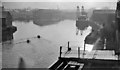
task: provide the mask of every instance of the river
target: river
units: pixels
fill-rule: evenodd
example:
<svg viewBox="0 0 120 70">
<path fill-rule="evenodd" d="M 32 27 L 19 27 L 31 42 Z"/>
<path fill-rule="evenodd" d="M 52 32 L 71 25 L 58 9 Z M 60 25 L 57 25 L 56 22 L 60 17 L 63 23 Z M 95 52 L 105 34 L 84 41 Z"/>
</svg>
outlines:
<svg viewBox="0 0 120 70">
<path fill-rule="evenodd" d="M 14 20 L 13 25 L 17 27 L 17 31 L 14 34 L 14 43 L 12 51 L 6 51 L 2 54 L 5 55 L 3 61 L 4 63 L 2 64 L 7 64 L 2 66 L 7 67 L 18 67 L 19 57 L 22 57 L 25 61 L 25 67 L 30 68 L 48 68 L 51 64 L 55 62 L 59 56 L 59 48 L 60 46 L 67 47 L 67 42 L 70 41 L 70 46 L 76 46 L 76 48 L 77 50 L 77 47 L 82 47 L 83 49 L 84 41 L 85 37 L 91 32 L 91 27 L 88 27 L 87 30 L 84 31 L 82 37 L 79 33 L 79 35 L 76 35 L 76 30 L 75 21 L 73 20 L 66 20 L 62 21 L 52 25 L 42 26 L 37 25 L 32 22 L 34 21 L 27 22 L 23 22 L 15 21 Z M 86 50 L 91 51 L 93 46 L 91 45 L 86 45 Z M 23 41 L 27 40 L 28 39 L 30 40 L 30 44 L 27 44 Z M 36 39 L 37 35 L 40 35 L 41 37 L 40 39 Z M 71 47 L 74 48 L 75 48 L 75 47 Z M 9 61 L 6 61 L 7 60 Z"/>
<path fill-rule="evenodd" d="M 88 27 L 88 29 L 84 31 L 83 35 L 82 36 L 80 35 L 76 35 L 76 30 L 75 21 L 73 20 L 66 20 L 59 22 L 53 25 L 43 26 L 39 26 L 34 24 L 32 21 L 28 22 L 13 22 L 13 25 L 18 27 L 16 28 L 18 29 L 16 33 L 14 33 L 14 39 L 17 40 L 31 37 L 35 37 L 35 36 L 39 35 L 44 38 L 50 41 L 55 43 L 56 44 L 62 45 L 69 41 L 76 41 L 81 42 L 81 46 L 82 46 L 84 41 L 83 41 L 84 39 L 90 32 L 91 27 Z"/>
</svg>

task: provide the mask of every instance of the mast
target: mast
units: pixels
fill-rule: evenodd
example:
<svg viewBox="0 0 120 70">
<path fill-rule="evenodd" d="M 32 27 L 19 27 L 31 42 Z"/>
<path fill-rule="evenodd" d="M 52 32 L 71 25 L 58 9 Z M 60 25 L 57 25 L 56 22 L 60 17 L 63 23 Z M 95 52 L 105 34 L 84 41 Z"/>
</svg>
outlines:
<svg viewBox="0 0 120 70">
<path fill-rule="evenodd" d="M 77 6 L 76 17 L 77 21 L 80 16 L 80 10 L 79 6 Z"/>
<path fill-rule="evenodd" d="M 84 12 L 84 6 L 82 6 L 81 10 L 81 14 L 84 15 L 85 10 Z"/>
</svg>

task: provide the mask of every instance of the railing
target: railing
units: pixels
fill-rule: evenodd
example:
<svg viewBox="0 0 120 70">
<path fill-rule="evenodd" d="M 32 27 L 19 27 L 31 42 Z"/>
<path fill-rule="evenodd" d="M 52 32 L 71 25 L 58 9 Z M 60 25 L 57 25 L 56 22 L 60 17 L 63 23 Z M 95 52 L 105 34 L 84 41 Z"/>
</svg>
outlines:
<svg viewBox="0 0 120 70">
<path fill-rule="evenodd" d="M 64 46 L 60 46 L 60 55 L 59 53 L 60 56 L 59 57 L 61 58 L 63 54 L 65 58 L 65 54 L 76 54 L 77 53 L 78 56 L 76 57 L 80 58 L 80 55 L 81 53 L 84 59 L 85 51 L 86 51 L 85 48 L 85 44 L 84 42 L 84 47 L 81 47 L 77 45 L 78 46 L 69 45 L 74 42 L 75 43 L 81 43 L 77 41 L 68 41 L 67 43 L 67 47 L 66 45 Z M 74 53 L 69 53 L 72 51 L 74 51 Z M 83 48 L 83 50 L 80 49 Z M 76 50 L 77 50 L 78 51 L 76 51 Z"/>
<path fill-rule="evenodd" d="M 107 60 L 111 59 L 114 60 L 118 60 L 117 57 L 116 55 L 115 57 L 115 53 L 114 50 L 96 50 L 88 51 L 87 52 L 86 47 L 84 42 L 84 47 L 79 47 L 81 46 L 76 47 L 70 46 L 70 41 L 68 41 L 67 46 L 60 46 L 60 51 L 59 58 L 63 58 L 61 57 L 65 58 L 63 57 L 67 58 L 66 57 L 68 58 L 72 57 L 76 58 L 89 59 L 109 59 Z M 82 48 L 83 48 L 83 49 L 82 50 Z"/>
</svg>

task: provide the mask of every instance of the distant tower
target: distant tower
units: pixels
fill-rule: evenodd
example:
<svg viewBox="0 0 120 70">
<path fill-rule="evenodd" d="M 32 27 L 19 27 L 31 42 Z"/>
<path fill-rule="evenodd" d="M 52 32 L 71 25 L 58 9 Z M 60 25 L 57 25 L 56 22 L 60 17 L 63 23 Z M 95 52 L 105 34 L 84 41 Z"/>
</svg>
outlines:
<svg viewBox="0 0 120 70">
<path fill-rule="evenodd" d="M 76 17 L 77 20 L 78 18 L 79 16 L 80 18 L 80 10 L 79 6 L 77 6 Z"/>
<path fill-rule="evenodd" d="M 81 11 L 81 15 L 86 15 L 87 17 L 87 13 L 85 11 L 84 6 L 82 6 Z"/>
<path fill-rule="evenodd" d="M 82 6 L 81 11 L 82 12 L 84 12 L 84 6 Z"/>
</svg>

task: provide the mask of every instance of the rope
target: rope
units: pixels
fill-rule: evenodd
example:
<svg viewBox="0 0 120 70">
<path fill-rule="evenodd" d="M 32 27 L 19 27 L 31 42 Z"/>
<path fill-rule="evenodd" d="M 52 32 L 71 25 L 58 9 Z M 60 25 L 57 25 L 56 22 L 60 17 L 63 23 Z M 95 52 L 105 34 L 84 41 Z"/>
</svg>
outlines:
<svg viewBox="0 0 120 70">
<path fill-rule="evenodd" d="M 10 40 L 3 42 L 0 43 L 0 45 L 11 44 L 16 45 L 17 44 L 26 43 L 30 43 L 31 41 L 31 39 L 36 39 L 40 40 L 40 38 L 42 38 L 47 41 L 52 42 L 48 40 L 42 37 L 41 37 L 38 35 L 37 37 L 33 37 L 25 38 L 17 40 Z"/>
</svg>

